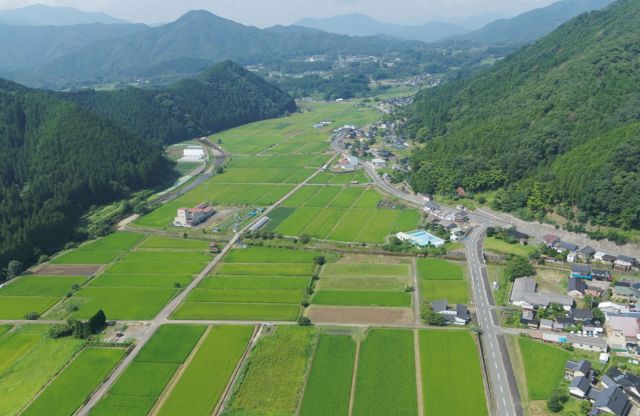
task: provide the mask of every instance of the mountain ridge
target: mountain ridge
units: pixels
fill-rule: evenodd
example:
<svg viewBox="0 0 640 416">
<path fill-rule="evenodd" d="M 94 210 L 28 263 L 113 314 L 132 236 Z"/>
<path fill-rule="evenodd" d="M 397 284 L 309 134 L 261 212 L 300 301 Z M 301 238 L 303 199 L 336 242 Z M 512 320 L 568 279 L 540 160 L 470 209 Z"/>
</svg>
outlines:
<svg viewBox="0 0 640 416">
<path fill-rule="evenodd" d="M 0 24 L 15 25 L 40 26 L 65 26 L 69 25 L 98 23 L 107 24 L 130 24 L 125 20 L 116 18 L 101 12 L 87 12 L 71 7 L 57 7 L 40 4 L 35 4 L 16 9 L 0 11 Z"/>
<path fill-rule="evenodd" d="M 640 190 L 638 126 L 640 122 L 640 74 L 629 69 L 640 65 L 637 37 L 640 32 L 640 3 L 632 0 L 620 0 L 603 11 L 594 11 L 575 18 L 544 38 L 514 54 L 495 66 L 473 77 L 420 93 L 413 109 L 411 126 L 408 131 L 418 139 L 426 142 L 424 149 L 414 153 L 412 183 L 417 191 L 447 193 L 459 185 L 472 193 L 500 189 L 493 202 L 495 208 L 518 212 L 527 219 L 558 209 L 571 218 L 570 207 L 576 207 L 592 223 L 640 229 L 640 202 L 636 196 Z M 626 157 L 637 162 L 630 165 Z"/>
<path fill-rule="evenodd" d="M 324 31 L 330 33 L 352 36 L 382 36 L 427 42 L 432 42 L 444 38 L 469 32 L 469 30 L 461 26 L 450 23 L 438 21 L 429 22 L 422 25 L 407 26 L 390 23 L 384 23 L 360 13 L 354 13 L 352 14 L 340 15 L 327 18 L 307 18 L 299 20 L 292 25 L 297 26 L 301 26 Z"/>
</svg>

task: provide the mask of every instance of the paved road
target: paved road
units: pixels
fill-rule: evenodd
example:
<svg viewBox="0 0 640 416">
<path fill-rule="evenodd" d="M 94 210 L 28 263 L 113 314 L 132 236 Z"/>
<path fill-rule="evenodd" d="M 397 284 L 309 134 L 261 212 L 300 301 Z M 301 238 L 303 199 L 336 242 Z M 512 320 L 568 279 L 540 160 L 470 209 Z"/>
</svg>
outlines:
<svg viewBox="0 0 640 416">
<path fill-rule="evenodd" d="M 482 246 L 485 234 L 484 229 L 481 227 L 474 230 L 465 241 L 466 254 L 470 270 L 471 282 L 477 314 L 478 323 L 482 331 L 480 336 L 483 348 L 483 357 L 488 381 L 494 406 L 494 414 L 501 416 L 514 416 L 522 413 L 511 365 L 502 334 L 491 308 L 491 294 L 487 284 L 486 267 L 482 251 Z"/>
<path fill-rule="evenodd" d="M 517 388 L 501 329 L 494 319 L 495 315 L 492 311 L 493 303 L 486 273 L 482 248 L 486 227 L 503 225 L 507 224 L 498 218 L 483 212 L 470 213 L 470 219 L 481 226 L 474 230 L 465 241 L 466 253 L 470 269 L 471 281 L 479 325 L 482 330 L 481 339 L 483 347 L 483 358 L 494 407 L 494 414 L 501 416 L 515 416 L 523 413 L 519 402 Z M 375 185 L 387 193 L 397 197 L 421 208 L 424 204 L 422 197 L 405 192 L 393 186 L 382 178 L 374 167 L 368 162 L 363 162 L 362 166 Z M 344 153 L 342 140 L 334 140 L 331 147 L 338 153 Z"/>
<path fill-rule="evenodd" d="M 298 185 L 273 205 L 266 209 L 265 212 L 258 217 L 251 223 L 234 235 L 232 239 L 227 243 L 221 251 L 187 287 L 167 305 L 163 309 L 150 323 L 142 338 L 137 341 L 135 346 L 127 356 L 118 366 L 105 382 L 100 386 L 85 405 L 76 414 L 76 416 L 87 416 L 91 410 L 105 395 L 118 378 L 135 358 L 160 326 L 170 322 L 170 316 L 186 298 L 201 282 L 236 244 L 241 237 L 251 226 L 270 214 L 273 210 L 279 206 L 287 199 L 310 181 L 322 171 L 322 169 L 318 169 L 303 182 Z M 328 162 L 330 163 L 338 156 L 336 155 Z"/>
</svg>

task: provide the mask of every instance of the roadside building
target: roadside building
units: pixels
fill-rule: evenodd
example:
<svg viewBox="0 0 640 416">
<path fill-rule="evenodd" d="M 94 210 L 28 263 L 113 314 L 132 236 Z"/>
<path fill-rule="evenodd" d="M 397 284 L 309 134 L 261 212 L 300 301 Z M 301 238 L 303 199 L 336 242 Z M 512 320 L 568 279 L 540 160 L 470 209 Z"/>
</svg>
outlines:
<svg viewBox="0 0 640 416">
<path fill-rule="evenodd" d="M 429 200 L 431 201 L 427 201 L 424 206 L 424 211 L 427 212 L 434 213 L 439 212 L 441 208 L 440 205 L 439 205 L 433 201 Z"/>
<path fill-rule="evenodd" d="M 570 277 L 587 280 L 592 280 L 591 267 L 587 264 L 579 264 L 575 263 L 571 265 L 571 272 Z"/>
<path fill-rule="evenodd" d="M 553 247 L 556 243 L 560 241 L 560 237 L 557 236 L 552 234 L 548 234 L 543 237 L 543 239 L 545 243 L 548 247 Z"/>
<path fill-rule="evenodd" d="M 444 299 L 431 302 L 431 307 L 434 312 L 442 315 L 447 323 L 447 324 L 458 325 L 467 325 L 470 321 L 470 314 L 466 305 L 461 304 L 457 304 L 452 307 L 448 306 L 448 300 Z"/>
<path fill-rule="evenodd" d="M 567 342 L 572 345 L 573 348 L 588 351 L 594 352 L 605 353 L 608 351 L 608 345 L 606 340 L 602 338 L 593 337 L 585 336 L 581 336 L 574 334 L 567 334 Z"/>
<path fill-rule="evenodd" d="M 580 278 L 570 277 L 567 284 L 567 294 L 572 297 L 576 298 L 580 298 L 584 297 L 586 289 L 586 285 L 585 280 Z"/>
<path fill-rule="evenodd" d="M 174 226 L 179 227 L 191 228 L 200 224 L 215 214 L 215 210 L 207 204 L 203 203 L 193 208 L 179 208 L 173 223 Z"/>
<path fill-rule="evenodd" d="M 583 399 L 587 397 L 589 392 L 591 388 L 591 384 L 588 378 L 584 376 L 576 377 L 575 376 L 569 386 L 569 393 L 576 398 Z"/>
<path fill-rule="evenodd" d="M 626 416 L 631 412 L 632 405 L 629 399 L 620 387 L 616 386 L 607 388 L 599 392 L 595 397 L 593 407 L 598 410 L 618 416 Z"/>
<path fill-rule="evenodd" d="M 618 256 L 614 262 L 614 269 L 620 271 L 624 272 L 628 272 L 632 270 L 635 266 L 637 260 L 631 257 L 621 255 L 619 256 Z"/>
<path fill-rule="evenodd" d="M 631 343 L 636 344 L 639 340 L 638 336 L 640 333 L 640 317 L 614 314 L 607 314 L 607 327 L 611 335 L 619 338 L 626 343 Z"/>
<path fill-rule="evenodd" d="M 552 331 L 554 326 L 554 321 L 550 319 L 542 319 L 540 320 L 540 324 L 539 326 L 540 330 L 545 330 Z"/>
<path fill-rule="evenodd" d="M 373 165 L 377 168 L 385 168 L 386 166 L 386 162 L 384 159 L 376 158 L 371 161 Z"/>
<path fill-rule="evenodd" d="M 552 246 L 557 250 L 555 251 L 557 251 L 561 253 L 568 252 L 574 252 L 578 250 L 578 246 L 572 243 L 566 242 L 561 240 L 557 242 Z"/>
<path fill-rule="evenodd" d="M 572 379 L 576 377 L 584 377 L 589 375 L 591 371 L 592 367 L 591 362 L 587 360 L 574 361 L 568 360 L 565 366 L 565 379 Z"/>
<path fill-rule="evenodd" d="M 594 315 L 592 310 L 588 309 L 573 309 L 571 312 L 571 316 L 573 320 L 577 322 L 581 322 L 590 321 L 594 319 Z"/>
</svg>

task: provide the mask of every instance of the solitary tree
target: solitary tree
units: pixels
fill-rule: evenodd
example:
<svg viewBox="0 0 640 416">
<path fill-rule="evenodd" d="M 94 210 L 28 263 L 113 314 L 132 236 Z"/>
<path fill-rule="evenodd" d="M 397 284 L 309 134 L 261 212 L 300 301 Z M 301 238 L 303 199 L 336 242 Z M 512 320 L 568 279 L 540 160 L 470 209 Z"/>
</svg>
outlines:
<svg viewBox="0 0 640 416">
<path fill-rule="evenodd" d="M 20 275 L 23 271 L 23 264 L 20 262 L 16 260 L 11 260 L 13 261 L 10 261 L 7 267 L 7 277 L 8 279 L 12 279 Z"/>
<path fill-rule="evenodd" d="M 106 326 L 107 320 L 106 316 L 103 310 L 99 310 L 95 315 L 91 317 L 88 323 L 90 332 L 95 334 L 101 331 Z"/>
</svg>

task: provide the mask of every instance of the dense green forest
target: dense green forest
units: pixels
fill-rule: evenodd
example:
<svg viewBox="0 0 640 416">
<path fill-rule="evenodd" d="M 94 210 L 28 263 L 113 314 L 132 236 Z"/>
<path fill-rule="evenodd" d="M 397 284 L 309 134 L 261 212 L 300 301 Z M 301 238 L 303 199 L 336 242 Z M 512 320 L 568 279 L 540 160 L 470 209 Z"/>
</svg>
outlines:
<svg viewBox="0 0 640 416">
<path fill-rule="evenodd" d="M 131 191 L 155 185 L 166 179 L 171 169 L 170 162 L 165 158 L 160 144 L 150 140 L 140 139 L 70 103 L 59 100 L 46 93 L 31 90 L 7 81 L 0 80 L 0 270 L 14 259 L 25 264 L 37 260 L 40 256 L 61 248 L 65 242 L 78 237 L 74 232 L 80 216 L 92 205 L 103 204 L 128 195 Z M 5 276 L 0 271 L 0 280 Z"/>
<path fill-rule="evenodd" d="M 407 133 L 427 145 L 414 154 L 412 184 L 417 191 L 447 193 L 459 185 L 472 192 L 501 189 L 494 203 L 496 208 L 516 212 L 525 217 L 541 217 L 550 210 L 556 209 L 583 222 L 591 219 L 593 223 L 628 228 L 640 228 L 640 42 L 640 1 L 621 0 L 604 10 L 581 15 L 541 40 L 477 75 L 420 93 L 415 102 Z"/>
<path fill-rule="evenodd" d="M 71 101 L 99 116 L 110 121 L 139 137 L 157 139 L 167 144 L 195 137 L 207 135 L 226 129 L 259 120 L 277 117 L 296 110 L 296 105 L 294 100 L 275 86 L 232 62 L 224 62 L 211 68 L 196 78 L 181 80 L 166 88 L 155 90 L 148 90 L 130 87 L 123 90 L 113 91 L 86 91 L 67 93 L 57 93 L 58 97 Z"/>
</svg>

